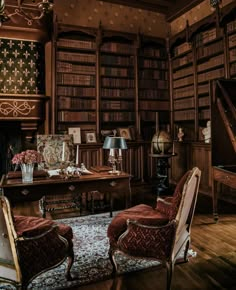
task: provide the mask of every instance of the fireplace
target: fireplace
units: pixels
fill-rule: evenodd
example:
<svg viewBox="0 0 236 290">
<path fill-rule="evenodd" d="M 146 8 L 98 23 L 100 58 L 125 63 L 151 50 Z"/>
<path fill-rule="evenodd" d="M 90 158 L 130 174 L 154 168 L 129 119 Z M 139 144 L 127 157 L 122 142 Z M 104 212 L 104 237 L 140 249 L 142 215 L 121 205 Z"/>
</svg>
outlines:
<svg viewBox="0 0 236 290">
<path fill-rule="evenodd" d="M 45 123 L 46 119 L 45 116 L 46 106 L 46 102 L 48 98 L 44 96 L 34 96 L 24 97 L 20 96 L 8 97 L 4 97 L 0 96 L 0 168 L 0 177 L 4 174 L 13 169 L 12 165 L 10 161 L 14 154 L 22 151 L 22 150 L 35 148 L 35 137 L 37 133 L 44 133 Z"/>
</svg>

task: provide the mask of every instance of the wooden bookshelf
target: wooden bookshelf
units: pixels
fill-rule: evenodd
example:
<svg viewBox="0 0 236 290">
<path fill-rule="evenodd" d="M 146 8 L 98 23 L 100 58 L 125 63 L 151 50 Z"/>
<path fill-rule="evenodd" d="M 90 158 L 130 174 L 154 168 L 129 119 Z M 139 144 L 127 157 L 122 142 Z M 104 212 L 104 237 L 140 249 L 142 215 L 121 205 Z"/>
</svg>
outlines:
<svg viewBox="0 0 236 290">
<path fill-rule="evenodd" d="M 166 46 L 163 40 L 154 39 L 146 37 L 141 39 L 141 41 L 138 53 L 139 57 L 138 58 L 138 106 L 140 123 L 142 130 L 142 134 L 147 140 L 151 140 L 156 130 L 157 121 L 160 127 L 166 127 L 169 122 L 169 95 L 168 88 L 169 90 L 168 81 L 168 60 Z M 159 120 L 163 120 L 160 123 Z"/>
<path fill-rule="evenodd" d="M 134 57 L 135 57 L 133 40 L 125 37 L 126 36 L 115 35 L 115 32 L 113 36 L 105 37 L 102 40 L 100 51 L 100 89 L 101 111 L 100 121 L 101 123 L 101 129 L 105 130 L 108 129 L 115 129 L 118 127 L 135 125 L 135 86 Z"/>
<path fill-rule="evenodd" d="M 64 133 L 68 132 L 68 128 L 76 126 L 81 128 L 82 131 L 90 129 L 92 130 L 96 130 L 96 116 L 97 112 L 96 93 L 96 39 L 94 35 L 87 34 L 82 31 L 64 31 L 60 33 L 59 32 L 56 43 L 56 64 L 55 62 L 56 70 L 55 82 L 56 87 L 55 91 L 56 109 L 57 113 L 56 115 L 57 133 Z"/>
</svg>

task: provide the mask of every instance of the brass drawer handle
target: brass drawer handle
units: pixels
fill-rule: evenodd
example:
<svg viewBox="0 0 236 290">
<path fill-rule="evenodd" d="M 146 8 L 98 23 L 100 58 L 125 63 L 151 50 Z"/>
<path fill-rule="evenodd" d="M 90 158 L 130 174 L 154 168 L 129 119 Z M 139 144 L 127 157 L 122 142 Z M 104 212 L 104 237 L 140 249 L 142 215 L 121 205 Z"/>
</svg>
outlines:
<svg viewBox="0 0 236 290">
<path fill-rule="evenodd" d="M 111 183 L 110 181 L 110 186 L 115 187 L 117 184 L 117 182 L 113 181 Z"/>
<path fill-rule="evenodd" d="M 21 192 L 22 194 L 26 196 L 27 195 L 31 192 L 27 189 L 23 189 Z"/>
<path fill-rule="evenodd" d="M 75 190 L 75 186 L 74 185 L 70 185 L 68 189 L 71 191 L 74 191 Z"/>
</svg>

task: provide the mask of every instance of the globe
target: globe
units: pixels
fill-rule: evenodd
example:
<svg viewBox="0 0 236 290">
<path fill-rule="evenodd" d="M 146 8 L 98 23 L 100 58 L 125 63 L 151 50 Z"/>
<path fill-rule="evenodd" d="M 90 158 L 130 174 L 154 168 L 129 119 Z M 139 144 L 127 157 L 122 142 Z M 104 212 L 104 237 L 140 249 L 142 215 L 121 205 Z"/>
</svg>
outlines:
<svg viewBox="0 0 236 290">
<path fill-rule="evenodd" d="M 172 139 L 169 133 L 161 130 L 154 134 L 154 135 L 152 139 L 152 145 L 153 153 L 157 154 L 164 153 L 168 153 L 169 149 L 172 147 Z"/>
</svg>

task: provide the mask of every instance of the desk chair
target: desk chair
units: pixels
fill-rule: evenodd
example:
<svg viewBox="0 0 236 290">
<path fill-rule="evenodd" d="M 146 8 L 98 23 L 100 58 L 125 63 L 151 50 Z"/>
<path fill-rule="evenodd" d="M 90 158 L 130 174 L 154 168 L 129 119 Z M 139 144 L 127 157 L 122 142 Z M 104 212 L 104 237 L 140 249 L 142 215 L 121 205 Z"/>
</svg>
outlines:
<svg viewBox="0 0 236 290">
<path fill-rule="evenodd" d="M 64 164 L 69 163 L 74 161 L 74 152 L 73 135 L 37 135 L 37 149 L 43 156 L 45 164 L 46 169 L 57 169 L 61 168 L 62 164 L 63 147 L 64 147 Z M 42 214 L 42 218 L 46 216 L 46 212 L 52 212 L 60 210 L 71 209 L 81 209 L 81 197 L 73 193 L 73 188 L 68 188 L 68 192 L 65 192 L 65 195 L 57 195 L 56 192 L 51 195 L 43 196 L 39 203 L 39 207 Z M 63 141 L 65 144 L 63 146 Z"/>
</svg>

